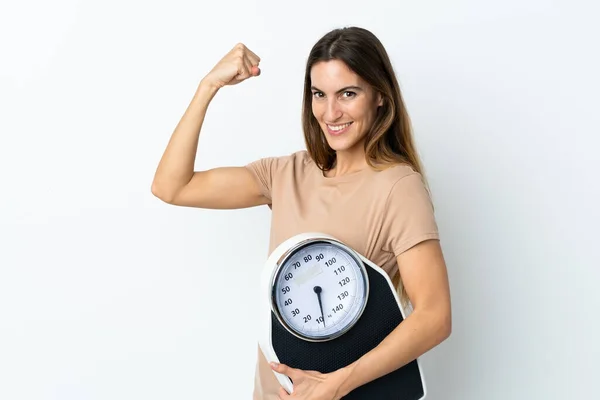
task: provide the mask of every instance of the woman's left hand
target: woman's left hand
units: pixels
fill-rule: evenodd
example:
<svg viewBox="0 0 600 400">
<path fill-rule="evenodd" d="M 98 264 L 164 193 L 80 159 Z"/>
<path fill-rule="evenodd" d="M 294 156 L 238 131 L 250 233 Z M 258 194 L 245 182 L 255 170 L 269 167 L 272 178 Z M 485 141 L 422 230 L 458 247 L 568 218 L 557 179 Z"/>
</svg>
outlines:
<svg viewBox="0 0 600 400">
<path fill-rule="evenodd" d="M 289 377 L 293 382 L 293 393 L 289 395 L 284 388 L 280 388 L 279 395 L 279 399 L 283 400 L 290 399 L 323 400 L 337 400 L 341 399 L 340 388 L 344 377 L 341 370 L 326 374 L 315 371 L 306 371 L 290 367 L 284 364 L 273 364 L 271 366 L 273 370 Z"/>
</svg>

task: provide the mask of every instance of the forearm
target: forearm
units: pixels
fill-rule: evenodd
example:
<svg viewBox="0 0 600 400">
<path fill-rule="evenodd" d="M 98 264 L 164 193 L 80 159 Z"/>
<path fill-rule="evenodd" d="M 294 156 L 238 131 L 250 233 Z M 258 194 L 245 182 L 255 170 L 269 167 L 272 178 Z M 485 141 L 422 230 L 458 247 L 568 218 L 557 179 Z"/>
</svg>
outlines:
<svg viewBox="0 0 600 400">
<path fill-rule="evenodd" d="M 415 310 L 375 348 L 347 367 L 340 371 L 344 378 L 339 393 L 344 396 L 358 387 L 394 371 L 412 361 L 440 343 L 448 337 L 450 329 L 450 324 L 447 318 L 441 317 L 446 314 Z"/>
<path fill-rule="evenodd" d="M 169 197 L 190 181 L 194 173 L 194 167 L 200 133 L 208 107 L 218 90 L 215 85 L 202 81 L 198 87 L 189 105 L 174 131 L 162 156 L 157 168 L 152 185 L 152 191 L 160 197 Z"/>
</svg>

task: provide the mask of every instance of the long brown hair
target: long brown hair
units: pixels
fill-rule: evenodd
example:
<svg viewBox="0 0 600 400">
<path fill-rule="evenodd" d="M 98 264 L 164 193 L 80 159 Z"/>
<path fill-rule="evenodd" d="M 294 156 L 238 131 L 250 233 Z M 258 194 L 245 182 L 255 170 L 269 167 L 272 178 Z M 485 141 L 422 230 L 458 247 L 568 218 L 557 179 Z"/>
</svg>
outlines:
<svg viewBox="0 0 600 400">
<path fill-rule="evenodd" d="M 330 31 L 317 41 L 311 50 L 306 65 L 302 117 L 302 122 L 307 152 L 321 170 L 326 171 L 335 167 L 336 156 L 335 151 L 329 146 L 318 122 L 312 112 L 311 69 L 317 62 L 333 60 L 339 60 L 345 63 L 347 67 L 368 83 L 377 92 L 383 97 L 383 105 L 379 107 L 375 121 L 366 136 L 364 147 L 367 164 L 378 171 L 394 165 L 403 164 L 408 165 L 421 175 L 426 186 L 425 174 L 414 142 L 411 124 L 394 70 L 386 50 L 378 38 L 368 30 L 358 27 L 346 27 Z M 404 305 L 409 302 L 398 272 L 392 280 Z"/>
</svg>

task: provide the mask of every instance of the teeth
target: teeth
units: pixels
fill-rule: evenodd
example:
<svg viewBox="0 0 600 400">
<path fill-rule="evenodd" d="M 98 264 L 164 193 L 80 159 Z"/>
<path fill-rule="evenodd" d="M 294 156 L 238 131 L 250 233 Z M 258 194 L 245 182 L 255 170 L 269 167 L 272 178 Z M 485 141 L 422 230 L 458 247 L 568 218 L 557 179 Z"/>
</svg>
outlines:
<svg viewBox="0 0 600 400">
<path fill-rule="evenodd" d="M 328 125 L 329 129 L 333 130 L 334 131 L 340 131 L 344 129 L 350 125 L 352 123 L 345 123 L 347 124 L 339 125 Z"/>
</svg>

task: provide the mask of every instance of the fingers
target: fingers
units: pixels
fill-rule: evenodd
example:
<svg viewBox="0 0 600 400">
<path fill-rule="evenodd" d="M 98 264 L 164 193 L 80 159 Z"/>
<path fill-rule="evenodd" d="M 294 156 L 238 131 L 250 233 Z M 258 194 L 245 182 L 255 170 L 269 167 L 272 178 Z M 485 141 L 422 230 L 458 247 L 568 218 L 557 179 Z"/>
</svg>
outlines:
<svg viewBox="0 0 600 400">
<path fill-rule="evenodd" d="M 254 65 L 258 65 L 259 64 L 261 60 L 260 57 L 250 50 L 251 49 L 246 48 L 247 52 L 248 52 L 248 56 L 254 64 Z"/>
<path fill-rule="evenodd" d="M 241 78 L 245 79 L 251 76 L 256 76 L 260 75 L 260 70 L 258 66 L 260 62 L 260 58 L 243 44 L 238 42 L 234 49 L 242 64 L 243 68 L 240 72 Z"/>
<path fill-rule="evenodd" d="M 256 76 L 260 75 L 260 70 L 258 66 L 259 62 L 255 59 L 251 57 L 246 54 L 244 54 L 244 56 L 243 61 L 248 72 L 249 76 Z"/>
<path fill-rule="evenodd" d="M 296 380 L 299 378 L 300 370 L 290 367 L 284 364 L 280 364 L 273 362 L 271 364 L 272 369 L 277 372 L 287 376 L 291 378 L 292 380 Z"/>
<path fill-rule="evenodd" d="M 261 61 L 260 57 L 247 47 L 241 43 L 238 43 L 238 47 L 243 53 L 246 58 L 250 61 L 251 65 L 257 66 L 260 62 Z"/>
<path fill-rule="evenodd" d="M 244 80 L 250 77 L 251 75 L 251 66 L 247 60 L 242 56 L 240 60 L 237 62 L 239 62 L 238 69 L 238 76 L 235 78 L 239 80 Z"/>
</svg>

